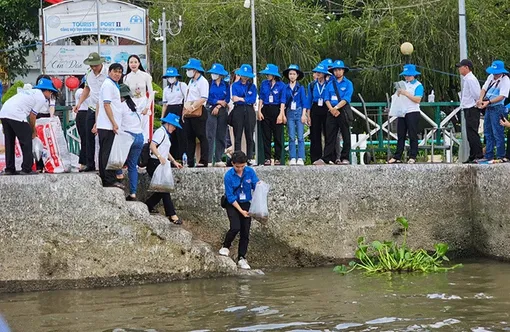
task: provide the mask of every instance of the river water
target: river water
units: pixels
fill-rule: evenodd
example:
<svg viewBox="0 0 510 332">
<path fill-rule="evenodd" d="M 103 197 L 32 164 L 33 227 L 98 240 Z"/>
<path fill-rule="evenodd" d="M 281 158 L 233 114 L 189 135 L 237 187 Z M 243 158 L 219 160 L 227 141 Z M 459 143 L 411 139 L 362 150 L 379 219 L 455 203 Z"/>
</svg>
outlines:
<svg viewBox="0 0 510 332">
<path fill-rule="evenodd" d="M 195 280 L 137 287 L 41 292 L 0 295 L 0 311 L 9 323 L 13 332 L 78 331 L 130 331 L 385 331 L 493 331 L 510 330 L 510 264 L 485 261 L 465 263 L 464 268 L 445 274 L 411 274 L 366 276 L 358 273 L 342 276 L 333 273 L 331 268 L 268 270 L 265 276 Z"/>
</svg>

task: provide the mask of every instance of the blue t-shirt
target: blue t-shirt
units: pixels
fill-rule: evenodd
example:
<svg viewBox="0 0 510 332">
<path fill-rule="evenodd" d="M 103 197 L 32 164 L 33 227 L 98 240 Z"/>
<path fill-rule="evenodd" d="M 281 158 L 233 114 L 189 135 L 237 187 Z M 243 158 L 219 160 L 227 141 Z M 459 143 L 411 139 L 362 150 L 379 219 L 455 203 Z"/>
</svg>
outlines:
<svg viewBox="0 0 510 332">
<path fill-rule="evenodd" d="M 235 101 L 235 105 L 252 105 L 255 103 L 257 95 L 257 88 L 255 84 L 251 83 L 242 84 L 241 80 L 239 80 L 232 85 L 232 97 L 235 96 L 246 99 L 245 100 L 245 102 L 240 101 L 236 102 Z"/>
<path fill-rule="evenodd" d="M 322 99 L 324 103 L 327 80 L 326 82 L 325 80 L 323 84 L 320 84 L 317 80 L 312 82 L 308 85 L 308 93 L 307 104 L 306 108 L 310 110 L 313 104 L 314 103 L 318 103 L 319 99 Z"/>
<path fill-rule="evenodd" d="M 230 90 L 227 84 L 223 81 L 220 82 L 219 87 L 218 85 L 214 80 L 210 85 L 209 90 L 208 103 L 214 106 L 219 103 L 218 102 L 218 101 L 223 100 L 227 103 L 231 102 L 230 101 Z"/>
<path fill-rule="evenodd" d="M 277 81 L 271 89 L 271 80 L 264 80 L 261 85 L 260 90 L 260 98 L 264 105 L 276 105 L 285 104 L 285 96 L 284 91 L 286 86 L 282 81 Z M 270 103 L 270 96 L 272 96 L 273 101 Z"/>
<path fill-rule="evenodd" d="M 224 180 L 225 194 L 228 202 L 232 204 L 236 201 L 240 203 L 246 202 L 250 202 L 252 198 L 252 190 L 255 190 L 256 185 L 259 181 L 259 180 L 253 168 L 246 166 L 243 171 L 242 178 L 236 173 L 234 168 L 232 168 L 225 173 Z M 241 183 L 241 178 L 243 179 L 242 184 Z"/>
<path fill-rule="evenodd" d="M 305 108 L 307 104 L 307 100 L 304 87 L 300 84 L 296 82 L 294 89 L 291 89 L 290 84 L 286 85 L 285 93 L 285 97 L 286 101 L 285 100 L 286 108 L 291 111 L 291 106 L 292 102 L 296 102 L 296 109 Z"/>
<path fill-rule="evenodd" d="M 349 104 L 351 101 L 352 95 L 354 91 L 353 85 L 351 81 L 344 77 L 343 77 L 342 81 L 338 82 L 336 78 L 332 78 L 328 83 L 326 87 L 326 91 L 324 100 L 330 102 L 332 107 L 334 107 L 339 104 L 341 100 L 345 100 Z M 333 84 L 336 84 L 339 93 L 340 99 L 337 95 Z"/>
</svg>

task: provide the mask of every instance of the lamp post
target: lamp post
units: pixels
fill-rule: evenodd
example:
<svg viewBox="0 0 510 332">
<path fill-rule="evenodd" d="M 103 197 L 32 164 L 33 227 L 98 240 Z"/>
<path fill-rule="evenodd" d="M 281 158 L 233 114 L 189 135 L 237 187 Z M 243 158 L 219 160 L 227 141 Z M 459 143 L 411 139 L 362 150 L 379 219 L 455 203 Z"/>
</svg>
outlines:
<svg viewBox="0 0 510 332">
<path fill-rule="evenodd" d="M 467 40 L 466 23 L 466 17 L 465 0 L 458 0 L 459 16 L 459 40 L 460 56 L 460 60 L 468 58 Z M 459 151 L 459 156 L 458 161 L 463 162 L 468 158 L 470 149 L 469 144 L 467 138 L 467 131 L 465 121 L 465 115 L 463 110 L 461 110 L 461 136 L 462 140 L 461 145 Z M 462 80 L 461 78 L 461 91 L 462 89 Z"/>
</svg>

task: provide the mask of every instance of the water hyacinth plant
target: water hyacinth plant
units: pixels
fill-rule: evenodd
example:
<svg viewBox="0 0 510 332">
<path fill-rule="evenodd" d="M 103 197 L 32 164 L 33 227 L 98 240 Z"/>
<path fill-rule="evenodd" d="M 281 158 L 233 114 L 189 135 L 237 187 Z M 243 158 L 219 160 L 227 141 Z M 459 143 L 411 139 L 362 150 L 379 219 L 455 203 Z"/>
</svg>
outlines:
<svg viewBox="0 0 510 332">
<path fill-rule="evenodd" d="M 396 221 L 403 229 L 403 241 L 400 245 L 392 241 L 374 241 L 370 244 L 366 243 L 364 237 L 358 237 L 358 245 L 355 254 L 357 261 L 350 261 L 349 266 L 341 265 L 335 267 L 334 271 L 338 273 L 345 274 L 355 270 L 361 270 L 367 273 L 390 272 L 445 272 L 461 266 L 463 264 L 458 264 L 448 267 L 444 267 L 443 264 L 450 261 L 446 255 L 449 245 L 442 243 L 435 244 L 435 253 L 429 254 L 425 249 L 412 250 L 407 245 L 407 232 L 409 224 L 406 218 L 402 217 L 398 217 Z"/>
</svg>

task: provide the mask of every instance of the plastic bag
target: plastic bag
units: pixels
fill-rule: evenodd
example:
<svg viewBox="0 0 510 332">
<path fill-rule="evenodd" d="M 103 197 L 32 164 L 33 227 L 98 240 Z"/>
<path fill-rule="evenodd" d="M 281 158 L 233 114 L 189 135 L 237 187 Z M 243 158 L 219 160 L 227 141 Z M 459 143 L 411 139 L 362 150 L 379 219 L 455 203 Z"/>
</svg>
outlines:
<svg viewBox="0 0 510 332">
<path fill-rule="evenodd" d="M 118 170 L 122 169 L 126 161 L 131 147 L 134 141 L 134 137 L 130 134 L 125 132 L 119 131 L 115 136 L 113 144 L 111 150 L 106 168 L 106 170 Z"/>
<path fill-rule="evenodd" d="M 391 99 L 391 103 L 390 107 L 389 116 L 404 117 L 406 112 L 406 106 L 405 99 L 403 98 L 408 98 L 402 95 L 398 96 L 397 93 L 396 93 L 392 95 Z"/>
<path fill-rule="evenodd" d="M 34 157 L 36 161 L 39 161 L 42 157 L 43 150 L 44 148 L 41 140 L 37 137 L 34 137 L 32 141 L 32 152 Z"/>
<path fill-rule="evenodd" d="M 170 192 L 174 190 L 174 180 L 171 167 L 171 164 L 168 160 L 164 165 L 160 164 L 156 169 L 153 174 L 149 188 L 149 191 L 160 192 Z"/>
<path fill-rule="evenodd" d="M 42 157 L 46 172 L 51 173 L 62 173 L 71 171 L 71 155 L 68 149 L 68 147 L 60 121 L 59 117 L 54 117 L 50 118 L 41 118 L 36 120 L 36 128 L 37 134 L 43 145 Z"/>
<path fill-rule="evenodd" d="M 270 185 L 262 181 L 257 184 L 253 196 L 251 204 L 249 211 L 249 215 L 260 222 L 266 222 L 269 216 L 267 199 Z"/>
</svg>

